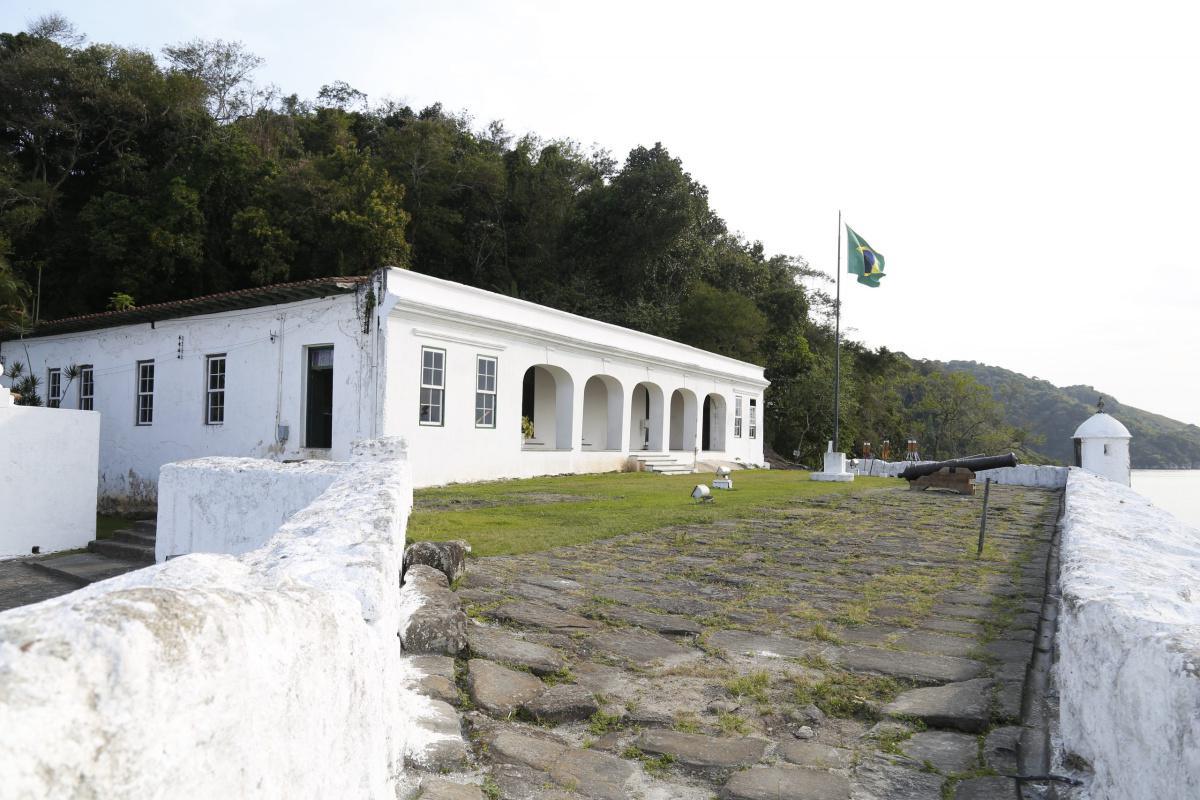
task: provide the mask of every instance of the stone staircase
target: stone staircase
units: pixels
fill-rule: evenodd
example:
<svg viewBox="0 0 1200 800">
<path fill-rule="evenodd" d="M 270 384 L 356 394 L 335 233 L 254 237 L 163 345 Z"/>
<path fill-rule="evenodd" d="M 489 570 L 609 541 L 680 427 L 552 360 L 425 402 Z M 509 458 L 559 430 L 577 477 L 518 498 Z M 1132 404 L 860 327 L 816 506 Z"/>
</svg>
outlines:
<svg viewBox="0 0 1200 800">
<path fill-rule="evenodd" d="M 156 520 L 152 519 L 131 521 L 129 527 L 115 531 L 111 539 L 95 540 L 88 543 L 87 548 L 89 552 L 108 557 L 151 564 L 155 562 Z"/>
<path fill-rule="evenodd" d="M 671 475 L 690 474 L 694 472 L 693 467 L 680 461 L 670 453 L 636 452 L 631 454 L 640 464 L 642 470 L 652 472 Z"/>
<path fill-rule="evenodd" d="M 65 555 L 53 555 L 40 559 L 28 561 L 29 566 L 52 575 L 70 580 L 81 586 L 114 577 L 155 563 L 155 548 L 156 520 L 151 519 L 131 521 L 128 527 L 115 531 L 111 539 L 95 540 L 88 543 L 86 552 L 78 552 Z"/>
</svg>

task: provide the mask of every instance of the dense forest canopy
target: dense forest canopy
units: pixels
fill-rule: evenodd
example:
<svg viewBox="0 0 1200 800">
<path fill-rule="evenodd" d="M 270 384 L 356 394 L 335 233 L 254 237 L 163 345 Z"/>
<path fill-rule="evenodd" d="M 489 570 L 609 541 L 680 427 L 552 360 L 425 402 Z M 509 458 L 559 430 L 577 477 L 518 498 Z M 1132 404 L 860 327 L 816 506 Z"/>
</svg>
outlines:
<svg viewBox="0 0 1200 800">
<path fill-rule="evenodd" d="M 142 304 L 317 276 L 362 274 L 389 264 L 515 296 L 763 364 L 772 383 L 765 402 L 769 446 L 814 464 L 832 431 L 834 332 L 826 278 L 797 256 L 772 254 L 732 230 L 713 208 L 707 191 L 661 143 L 636 147 L 619 161 L 605 151 L 587 151 L 571 141 L 511 135 L 499 121 L 479 128 L 470 117 L 435 105 L 418 110 L 392 101 L 374 102 L 344 82 L 331 82 L 310 101 L 253 83 L 259 60 L 238 43 L 196 40 L 166 47 L 161 56 L 112 44 L 86 44 L 61 17 L 46 17 L 23 32 L 0 34 L 0 254 L 0 308 L 10 337 L 33 328 L 35 321 L 129 304 Z M 847 341 L 842 354 L 841 448 L 856 453 L 862 441 L 919 439 L 924 456 L 941 457 L 1026 447 L 1030 437 L 1004 420 L 1003 408 L 975 378 Z"/>
</svg>

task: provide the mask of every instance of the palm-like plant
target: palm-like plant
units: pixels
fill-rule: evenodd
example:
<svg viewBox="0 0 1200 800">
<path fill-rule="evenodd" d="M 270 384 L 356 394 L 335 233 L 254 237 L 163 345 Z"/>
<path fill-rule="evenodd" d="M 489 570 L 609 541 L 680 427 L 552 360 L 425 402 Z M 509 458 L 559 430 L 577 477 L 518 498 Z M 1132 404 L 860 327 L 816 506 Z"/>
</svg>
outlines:
<svg viewBox="0 0 1200 800">
<path fill-rule="evenodd" d="M 37 376 L 30 374 L 26 375 L 24 365 L 20 362 L 14 362 L 7 371 L 12 380 L 12 390 L 16 397 L 16 405 L 23 406 L 42 406 L 42 400 L 38 393 L 40 382 Z"/>
</svg>

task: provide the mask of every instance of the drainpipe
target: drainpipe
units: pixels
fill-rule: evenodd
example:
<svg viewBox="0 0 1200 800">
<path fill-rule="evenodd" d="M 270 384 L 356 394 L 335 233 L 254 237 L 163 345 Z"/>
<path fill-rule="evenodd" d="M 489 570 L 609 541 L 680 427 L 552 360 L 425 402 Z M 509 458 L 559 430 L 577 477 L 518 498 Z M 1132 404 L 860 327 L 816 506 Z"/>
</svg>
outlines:
<svg viewBox="0 0 1200 800">
<path fill-rule="evenodd" d="M 282 391 L 284 367 L 284 335 L 286 324 L 286 312 L 281 312 L 277 318 L 279 323 L 278 346 L 277 385 L 275 419 L 275 438 L 277 445 L 283 446 L 286 441 L 280 439 L 280 431 L 282 411 Z M 282 455 L 282 446 L 279 454 Z"/>
</svg>

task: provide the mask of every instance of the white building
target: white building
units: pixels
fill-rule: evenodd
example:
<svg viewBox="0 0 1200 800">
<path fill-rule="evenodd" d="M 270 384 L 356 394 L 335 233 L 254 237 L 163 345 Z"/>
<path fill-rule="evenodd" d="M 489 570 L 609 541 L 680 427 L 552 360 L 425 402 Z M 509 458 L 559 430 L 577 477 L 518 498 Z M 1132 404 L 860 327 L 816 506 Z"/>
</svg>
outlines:
<svg viewBox="0 0 1200 800">
<path fill-rule="evenodd" d="M 1102 400 L 1097 411 L 1076 429 L 1073 437 L 1075 460 L 1075 465 L 1089 471 L 1125 485 L 1130 486 L 1130 445 L 1131 435 L 1126 427 L 1112 416 L 1103 412 Z"/>
<path fill-rule="evenodd" d="M 387 269 L 369 277 L 323 278 L 42 323 L 34 337 L 0 343 L 4 361 L 25 363 L 40 378 L 46 404 L 101 412 L 100 492 L 104 506 L 144 506 L 154 502 L 159 467 L 168 462 L 209 455 L 236 455 L 280 459 L 347 459 L 351 440 L 389 435 L 406 436 L 416 484 L 617 470 L 633 455 L 665 454 L 688 470 L 699 460 L 763 465 L 763 368 L 689 346 L 508 297 L 403 270 Z M 522 436 L 522 416 L 532 420 L 534 436 Z M 78 378 L 67 380 L 68 366 L 78 366 Z"/>
</svg>

